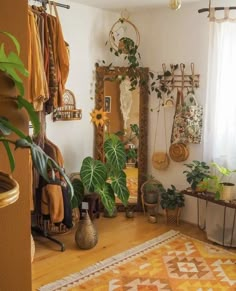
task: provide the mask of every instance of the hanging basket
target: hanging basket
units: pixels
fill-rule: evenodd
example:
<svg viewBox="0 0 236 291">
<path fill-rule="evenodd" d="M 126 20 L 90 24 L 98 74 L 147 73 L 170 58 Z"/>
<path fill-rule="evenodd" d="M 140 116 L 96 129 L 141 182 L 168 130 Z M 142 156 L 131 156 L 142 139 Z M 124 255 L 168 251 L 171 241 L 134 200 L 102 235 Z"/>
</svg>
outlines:
<svg viewBox="0 0 236 291">
<path fill-rule="evenodd" d="M 15 179 L 14 179 L 9 175 L 5 173 L 1 172 L 0 173 L 0 208 L 6 207 L 7 206 L 17 201 L 19 197 L 19 185 Z"/>
</svg>

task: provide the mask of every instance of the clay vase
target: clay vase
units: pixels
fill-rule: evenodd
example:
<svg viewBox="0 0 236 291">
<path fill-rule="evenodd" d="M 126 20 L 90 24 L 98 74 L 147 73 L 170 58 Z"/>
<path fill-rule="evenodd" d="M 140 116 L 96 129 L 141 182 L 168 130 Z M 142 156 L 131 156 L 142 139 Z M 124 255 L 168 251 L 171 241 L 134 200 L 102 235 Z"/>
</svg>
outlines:
<svg viewBox="0 0 236 291">
<path fill-rule="evenodd" d="M 80 249 L 90 249 L 94 247 L 97 243 L 98 242 L 98 238 L 97 231 L 94 225 L 89 216 L 88 212 L 86 210 L 85 216 L 79 221 L 77 231 L 76 229 L 75 237 L 75 241 L 77 245 Z"/>
</svg>

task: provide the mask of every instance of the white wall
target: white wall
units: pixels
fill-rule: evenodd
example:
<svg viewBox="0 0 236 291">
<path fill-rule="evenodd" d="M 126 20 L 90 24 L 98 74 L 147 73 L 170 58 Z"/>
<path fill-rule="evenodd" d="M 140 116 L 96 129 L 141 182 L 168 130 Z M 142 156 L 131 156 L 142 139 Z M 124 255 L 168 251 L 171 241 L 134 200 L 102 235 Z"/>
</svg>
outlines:
<svg viewBox="0 0 236 291">
<path fill-rule="evenodd" d="M 50 115 L 47 119 L 47 136 L 59 146 L 65 159 L 65 166 L 68 173 L 79 171 L 82 160 L 85 156 L 93 154 L 93 132 L 94 126 L 90 121 L 90 113 L 94 107 L 94 101 L 90 100 L 90 96 L 94 96 L 94 65 L 96 61 L 104 59 L 110 60 L 111 56 L 105 46 L 110 28 L 120 15 L 113 13 L 77 4 L 71 1 L 63 1 L 71 6 L 70 10 L 58 8 L 66 41 L 70 43 L 71 59 L 71 65 L 67 88 L 73 91 L 76 96 L 77 107 L 81 108 L 83 112 L 83 117 L 81 121 L 59 122 L 53 122 Z M 195 63 L 195 72 L 200 75 L 200 88 L 195 92 L 200 104 L 204 105 L 206 86 L 208 41 L 208 22 L 207 13 L 198 14 L 198 8 L 207 7 L 207 1 L 203 0 L 197 3 L 183 4 L 180 10 L 172 11 L 168 7 L 155 10 L 144 11 L 131 14 L 130 19 L 138 27 L 141 37 L 140 50 L 143 66 L 149 67 L 152 71 L 162 71 L 162 63 L 166 63 L 167 67 L 171 64 L 184 63 L 186 67 L 186 72 L 190 72 L 190 63 Z M 156 127 L 156 113 L 149 113 L 148 141 L 149 149 L 148 162 L 149 174 L 152 174 L 166 186 L 173 184 L 179 189 L 183 189 L 187 187 L 186 179 L 182 172 L 185 168 L 183 163 L 170 162 L 169 168 L 165 171 L 156 171 L 151 164 L 151 158 L 154 148 L 154 135 Z M 186 206 L 183 212 L 183 219 L 195 223 L 197 222 L 196 201 L 192 198 L 186 196 Z M 189 145 L 190 155 L 186 163 L 195 159 L 202 160 L 202 144 L 198 145 Z M 174 111 L 169 108 L 166 112 L 167 121 L 167 137 L 169 143 Z M 157 132 L 162 136 L 162 140 L 156 149 L 160 150 L 165 148 L 163 141 L 163 124 L 159 123 L 161 130 Z M 157 100 L 155 96 L 150 96 L 150 108 L 157 106 Z M 217 1 L 216 5 L 225 5 L 225 1 Z M 118 65 L 119 60 L 113 59 L 115 65 Z"/>
<path fill-rule="evenodd" d="M 206 83 L 208 56 L 208 22 L 207 13 L 198 14 L 198 9 L 208 7 L 207 1 L 200 1 L 197 3 L 185 4 L 177 11 L 170 10 L 166 7 L 156 10 L 148 10 L 132 15 L 132 19 L 139 29 L 141 37 L 140 53 L 141 53 L 143 65 L 149 67 L 152 71 L 162 73 L 162 64 L 165 63 L 168 69 L 170 64 L 177 64 L 184 63 L 186 66 L 185 73 L 191 73 L 190 64 L 194 62 L 195 68 L 195 73 L 200 75 L 200 88 L 196 90 L 196 95 L 200 104 L 204 106 L 206 91 Z M 186 168 L 183 163 L 188 163 L 195 159 L 202 160 L 203 153 L 202 152 L 203 148 L 202 144 L 189 144 L 190 156 L 185 162 L 178 163 L 170 160 L 170 164 L 168 169 L 164 171 L 158 171 L 152 167 L 151 159 L 154 150 L 165 150 L 165 138 L 163 117 L 160 113 L 157 131 L 159 138 L 158 142 L 155 142 L 155 135 L 157 119 L 157 114 L 156 111 L 149 113 L 148 144 L 149 148 L 148 161 L 148 166 L 149 174 L 153 175 L 167 187 L 173 184 L 179 189 L 184 189 L 189 186 L 183 173 Z M 196 199 L 189 197 L 185 197 L 185 207 L 183 213 L 182 218 L 193 223 L 197 223 L 197 208 Z M 174 112 L 174 108 L 165 109 L 166 119 L 167 149 L 169 149 L 172 125 Z M 158 104 L 156 96 L 152 94 L 150 98 L 150 108 L 155 108 Z M 214 6 L 219 6 L 232 5 L 231 1 L 214 1 Z"/>
</svg>

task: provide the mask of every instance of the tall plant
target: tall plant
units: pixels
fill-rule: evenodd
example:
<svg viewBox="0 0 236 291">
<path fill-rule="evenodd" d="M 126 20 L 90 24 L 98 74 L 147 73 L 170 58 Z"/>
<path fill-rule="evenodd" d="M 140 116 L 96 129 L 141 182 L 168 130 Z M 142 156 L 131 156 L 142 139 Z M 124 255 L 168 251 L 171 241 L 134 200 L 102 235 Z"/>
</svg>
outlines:
<svg viewBox="0 0 236 291">
<path fill-rule="evenodd" d="M 108 211 L 110 215 L 115 207 L 115 197 L 117 196 L 126 207 L 128 202 L 129 196 L 129 191 L 126 184 L 126 175 L 124 171 L 125 164 L 126 158 L 124 146 L 123 144 L 117 136 L 113 134 L 109 134 L 106 138 L 104 145 L 105 158 L 105 162 L 100 161 L 95 159 L 91 157 L 87 157 L 83 160 L 80 172 L 81 179 L 87 191 L 92 192 L 96 192 L 101 196 L 101 200 L 104 206 Z"/>
</svg>

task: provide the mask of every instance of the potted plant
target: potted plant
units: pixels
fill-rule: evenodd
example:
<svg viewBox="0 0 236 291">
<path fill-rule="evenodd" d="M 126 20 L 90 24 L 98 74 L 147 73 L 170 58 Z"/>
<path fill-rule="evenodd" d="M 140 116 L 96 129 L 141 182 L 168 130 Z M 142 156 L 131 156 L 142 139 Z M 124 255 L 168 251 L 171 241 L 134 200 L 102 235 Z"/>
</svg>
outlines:
<svg viewBox="0 0 236 291">
<path fill-rule="evenodd" d="M 192 163 L 184 164 L 184 165 L 189 169 L 182 172 L 185 174 L 186 174 L 186 178 L 191 187 L 191 191 L 195 191 L 194 192 L 198 190 L 198 187 L 203 180 L 210 177 L 210 168 L 205 162 L 201 161 L 193 160 Z"/>
<path fill-rule="evenodd" d="M 116 209 L 115 204 L 115 197 L 117 196 L 126 207 L 128 202 L 129 196 L 129 191 L 126 184 L 126 175 L 124 171 L 126 156 L 124 146 L 119 137 L 114 134 L 107 134 L 103 147 L 105 155 L 105 161 L 103 162 L 95 159 L 91 157 L 87 157 L 83 160 L 80 172 L 81 179 L 86 190 L 90 192 L 94 192 L 98 193 L 101 197 L 101 201 L 108 212 L 111 216 L 114 210 Z"/>
<path fill-rule="evenodd" d="M 71 197 L 73 196 L 73 188 L 69 179 L 62 168 L 52 159 L 37 145 L 33 142 L 32 138 L 20 130 L 17 126 L 13 124 L 4 116 L 0 116 L 0 141 L 5 149 L 9 160 L 11 172 L 13 172 L 15 167 L 15 161 L 11 146 L 14 145 L 15 149 L 22 148 L 30 150 L 33 165 L 42 177 L 48 182 L 54 176 L 54 169 L 58 170 L 69 186 Z M 20 46 L 16 38 L 9 33 L 0 30 L 0 33 L 6 36 L 12 40 L 16 48 L 17 53 L 11 52 L 6 54 L 3 43 L 1 44 L 0 51 L 0 71 L 4 74 L 4 78 L 6 78 L 13 82 L 20 94 L 16 97 L 11 97 L 17 104 L 20 109 L 25 109 L 28 115 L 34 130 L 34 136 L 38 135 L 40 128 L 40 123 L 32 105 L 32 104 L 23 98 L 24 90 L 23 82 L 18 73 L 19 72 L 27 77 L 28 73 L 19 57 L 20 50 Z M 19 184 L 11 176 L 5 173 L 0 173 L 0 207 L 4 207 L 15 202 L 19 196 Z M 12 138 L 11 133 L 15 133 L 17 138 Z M 49 168 L 53 176 L 49 177 L 48 172 Z"/>
<path fill-rule="evenodd" d="M 223 200 L 232 200 L 232 190 L 235 185 L 235 184 L 230 182 L 230 180 L 232 176 L 233 173 L 236 173 L 236 169 L 234 170 L 232 170 L 228 168 L 222 166 L 215 162 L 211 164 L 218 172 L 217 178 L 218 176 L 219 180 L 218 184 L 222 185 L 221 186 L 220 193 L 221 197 L 219 197 Z M 220 173 L 220 177 L 219 175 Z"/>
<path fill-rule="evenodd" d="M 137 166 L 137 156 L 138 158 L 137 152 L 137 148 L 135 144 L 137 139 L 139 138 L 139 128 L 138 124 L 130 124 L 130 129 L 128 133 L 126 133 L 123 131 L 119 131 L 115 133 L 117 136 L 121 137 L 121 139 L 123 143 L 125 148 L 126 158 L 126 166 L 128 167 L 132 166 L 133 167 Z"/>
<path fill-rule="evenodd" d="M 179 222 L 179 218 L 181 213 L 182 206 L 183 208 L 185 204 L 184 196 L 182 192 L 178 191 L 174 185 L 171 185 L 171 188 L 166 189 L 162 186 L 160 186 L 161 198 L 160 204 L 165 213 L 166 217 L 166 222 L 173 222 L 173 221 L 177 223 L 178 226 Z"/>
<path fill-rule="evenodd" d="M 147 209 L 148 216 L 149 222 L 152 217 L 155 223 L 157 221 L 158 207 L 159 198 L 160 190 L 161 183 L 157 180 L 151 175 L 150 175 L 146 181 L 142 184 L 140 189 L 141 193 L 141 198 L 142 206 L 144 214 L 145 214 Z"/>
</svg>

